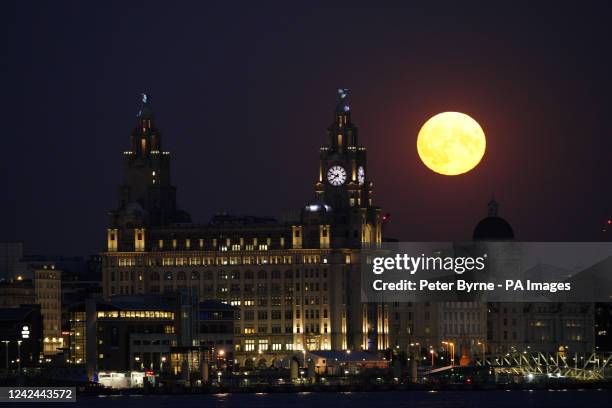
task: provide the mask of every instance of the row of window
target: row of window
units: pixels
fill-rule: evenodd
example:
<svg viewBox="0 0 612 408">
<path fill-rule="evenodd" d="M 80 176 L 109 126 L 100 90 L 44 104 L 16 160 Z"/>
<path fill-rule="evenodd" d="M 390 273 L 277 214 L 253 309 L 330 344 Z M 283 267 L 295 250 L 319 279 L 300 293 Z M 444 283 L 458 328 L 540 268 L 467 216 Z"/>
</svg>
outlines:
<svg viewBox="0 0 612 408">
<path fill-rule="evenodd" d="M 239 271 L 217 271 L 216 276 L 218 280 L 238 280 L 242 277 L 247 280 L 257 279 L 264 280 L 270 279 L 277 280 L 283 277 L 286 279 L 300 278 L 301 274 L 301 270 L 287 270 L 283 273 L 277 269 L 270 272 L 262 270 L 256 272 L 248 270 L 243 272 Z M 211 271 L 195 271 L 187 272 L 183 271 L 175 272 L 168 271 L 161 273 L 153 271 L 150 275 L 150 280 L 157 281 L 162 278 L 167 281 L 178 280 L 194 280 L 198 280 L 202 278 L 206 280 L 214 280 L 215 274 Z M 129 280 L 134 280 L 137 276 L 140 281 L 144 280 L 142 271 L 136 275 L 134 271 L 129 272 L 127 271 L 110 271 L 110 281 L 116 281 L 118 276 L 120 281 Z M 303 271 L 304 278 L 327 278 L 327 268 L 323 268 L 321 272 L 317 269 L 307 269 Z"/>
<path fill-rule="evenodd" d="M 246 244 L 244 238 L 240 238 L 238 242 L 232 243 L 230 238 L 219 240 L 215 238 L 210 240 L 198 239 L 193 240 L 189 238 L 182 240 L 182 248 L 189 250 L 196 247 L 201 250 L 218 250 L 225 251 L 230 250 L 234 251 L 247 250 L 268 250 L 268 248 L 272 246 L 273 242 L 272 238 L 268 238 L 263 239 L 253 238 L 249 240 L 251 242 Z M 173 249 L 177 249 L 179 246 L 179 241 L 176 239 L 172 239 L 167 242 L 163 239 L 157 239 L 157 249 L 162 250 L 167 247 L 171 247 Z M 285 247 L 285 237 L 278 237 L 278 247 L 282 249 Z M 208 241 L 209 245 L 206 245 Z"/>
<path fill-rule="evenodd" d="M 148 319 L 163 319 L 174 320 L 174 313 L 165 311 L 153 310 L 132 310 L 130 311 L 97 311 L 97 317 L 100 318 L 112 319 L 119 318 L 125 318 Z"/>
<path fill-rule="evenodd" d="M 254 326 L 245 326 L 242 332 L 245 334 L 282 334 L 281 326 L 277 325 L 272 325 L 269 333 L 267 325 L 259 325 L 256 331 Z M 304 334 L 325 334 L 329 333 L 329 328 L 328 323 L 323 323 L 323 331 L 321 331 L 321 325 L 318 323 L 310 323 L 304 325 Z M 296 323 L 295 330 L 291 324 L 284 325 L 284 334 L 290 334 L 294 333 L 298 334 L 302 333 L 302 327 L 301 323 Z M 239 334 L 241 331 L 239 327 L 235 327 L 236 334 Z"/>
<path fill-rule="evenodd" d="M 279 351 L 283 350 L 283 343 L 272 343 L 271 348 L 267 339 L 262 339 L 257 343 L 258 351 L 267 351 L 271 349 L 273 351 Z M 244 342 L 244 351 L 255 351 L 256 345 L 255 340 L 251 339 L 245 339 Z M 293 343 L 286 343 L 284 346 L 284 350 L 293 351 L 294 347 Z M 240 349 L 240 345 L 235 346 L 238 352 Z"/>
<path fill-rule="evenodd" d="M 319 309 L 306 309 L 304 312 L 304 319 L 319 319 L 321 314 Z M 248 321 L 253 321 L 255 317 L 255 310 L 243 310 L 243 320 Z M 257 320 L 268 320 L 268 310 L 258 310 L 257 313 Z M 272 320 L 280 320 L 282 315 L 282 310 L 271 310 L 270 315 Z M 293 320 L 293 310 L 284 310 L 284 316 L 286 320 Z M 301 310 L 297 309 L 295 312 L 295 318 L 300 320 L 301 316 Z M 323 308 L 323 318 L 328 318 L 328 310 Z"/>
<path fill-rule="evenodd" d="M 224 257 L 220 256 L 196 257 L 161 257 L 157 258 L 133 257 L 109 257 L 105 258 L 105 266 L 118 266 L 123 267 L 146 266 L 198 266 L 233 265 L 254 265 L 277 264 L 327 264 L 329 259 L 325 256 L 315 255 L 297 255 L 293 256 L 283 255 L 261 255 L 259 256 L 236 256 Z M 351 263 L 350 255 L 345 255 L 345 263 Z"/>
</svg>

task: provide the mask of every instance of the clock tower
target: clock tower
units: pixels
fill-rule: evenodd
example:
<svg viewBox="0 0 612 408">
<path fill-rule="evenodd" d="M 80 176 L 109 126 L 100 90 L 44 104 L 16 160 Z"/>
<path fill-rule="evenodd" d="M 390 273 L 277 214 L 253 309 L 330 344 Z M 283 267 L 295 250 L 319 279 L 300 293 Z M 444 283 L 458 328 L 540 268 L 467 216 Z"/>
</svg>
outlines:
<svg viewBox="0 0 612 408">
<path fill-rule="evenodd" d="M 334 121 L 327 129 L 327 136 L 328 144 L 320 148 L 319 176 L 315 186 L 315 192 L 317 201 L 332 209 L 329 214 L 333 220 L 331 228 L 332 232 L 332 243 L 342 247 L 360 247 L 365 244 L 381 243 L 381 224 L 380 209 L 373 206 L 373 184 L 368 177 L 366 148 L 358 144 L 358 130 L 351 120 L 351 108 L 349 102 L 347 89 L 337 89 L 338 99 L 334 114 Z"/>
<path fill-rule="evenodd" d="M 335 110 L 334 121 L 327 129 L 328 144 L 320 149 L 319 179 L 315 186 L 317 198 L 324 200 L 327 204 L 337 209 L 344 209 L 353 207 L 360 208 L 366 208 L 372 206 L 373 184 L 368 182 L 366 148 L 359 145 L 358 140 L 358 130 L 351 120 L 351 110 L 349 102 L 347 89 L 338 89 L 338 100 Z"/>
</svg>

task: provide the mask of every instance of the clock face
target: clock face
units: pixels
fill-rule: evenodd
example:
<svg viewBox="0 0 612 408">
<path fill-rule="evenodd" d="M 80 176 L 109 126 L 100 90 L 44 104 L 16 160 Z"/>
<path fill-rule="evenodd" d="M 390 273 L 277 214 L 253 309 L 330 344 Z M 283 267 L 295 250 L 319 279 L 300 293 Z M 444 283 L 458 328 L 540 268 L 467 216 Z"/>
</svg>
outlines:
<svg viewBox="0 0 612 408">
<path fill-rule="evenodd" d="M 364 166 L 359 166 L 357 171 L 358 181 L 359 185 L 363 185 L 365 181 L 365 171 L 363 167 Z"/>
<path fill-rule="evenodd" d="M 327 178 L 330 184 L 334 186 L 338 186 L 342 185 L 346 181 L 347 175 L 346 170 L 342 166 L 336 165 L 328 169 Z"/>
</svg>

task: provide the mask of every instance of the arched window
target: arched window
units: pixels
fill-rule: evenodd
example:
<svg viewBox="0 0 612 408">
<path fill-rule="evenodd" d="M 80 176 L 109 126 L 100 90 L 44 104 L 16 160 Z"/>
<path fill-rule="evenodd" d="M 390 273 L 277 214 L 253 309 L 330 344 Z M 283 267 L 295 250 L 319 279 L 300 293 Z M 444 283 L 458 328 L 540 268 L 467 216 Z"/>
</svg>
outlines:
<svg viewBox="0 0 612 408">
<path fill-rule="evenodd" d="M 186 280 L 186 276 L 185 272 L 181 271 L 179 271 L 177 276 L 177 280 Z"/>
<path fill-rule="evenodd" d="M 158 272 L 152 272 L 150 276 L 150 280 L 154 281 L 158 281 L 160 280 L 160 276 Z"/>
<path fill-rule="evenodd" d="M 267 272 L 263 270 L 260 270 L 258 273 L 257 278 L 260 279 L 266 279 L 267 277 Z"/>
<path fill-rule="evenodd" d="M 191 274 L 191 279 L 194 280 L 199 280 L 200 276 L 199 272 L 197 271 L 192 271 Z"/>
</svg>

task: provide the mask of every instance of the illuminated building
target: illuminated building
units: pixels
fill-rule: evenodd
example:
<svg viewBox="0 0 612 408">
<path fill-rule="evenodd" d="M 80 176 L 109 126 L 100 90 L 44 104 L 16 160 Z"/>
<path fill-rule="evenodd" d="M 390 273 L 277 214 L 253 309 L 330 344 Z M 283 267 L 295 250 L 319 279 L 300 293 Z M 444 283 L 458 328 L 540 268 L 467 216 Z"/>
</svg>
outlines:
<svg viewBox="0 0 612 408">
<path fill-rule="evenodd" d="M 117 370 L 122 371 L 144 369 L 159 369 L 162 357 L 169 355 L 170 347 L 176 344 L 175 306 L 172 299 L 153 297 L 122 297 L 109 302 L 89 300 L 72 306 L 70 310 L 70 361 L 75 364 L 88 364 L 88 371 L 103 370 Z"/>
<path fill-rule="evenodd" d="M 94 372 L 144 370 L 177 374 L 186 368 L 191 371 L 199 370 L 199 363 L 194 363 L 193 359 L 199 360 L 205 358 L 212 362 L 212 356 L 220 353 L 223 358 L 232 356 L 235 314 L 235 308 L 219 302 L 192 303 L 190 297 L 184 293 L 172 293 L 164 295 L 114 296 L 111 301 L 96 301 L 92 299 L 82 303 L 74 305 L 70 308 L 70 362 L 79 365 L 86 365 L 90 378 Z M 190 357 L 187 361 L 187 349 Z"/>
<path fill-rule="evenodd" d="M 58 353 L 58 348 L 64 347 L 64 341 L 61 328 L 62 324 L 62 292 L 61 271 L 52 266 L 46 266 L 34 270 L 34 279 L 15 280 L 0 282 L 0 307 L 17 307 L 21 305 L 38 304 L 41 308 L 40 312 L 43 319 L 43 355 L 50 355 Z"/>
<path fill-rule="evenodd" d="M 43 351 L 44 355 L 52 355 L 58 353 L 58 349 L 64 347 L 64 341 L 61 334 L 62 318 L 62 308 L 61 304 L 62 296 L 62 288 L 61 271 L 52 266 L 46 266 L 35 271 L 35 275 L 34 284 L 36 303 L 41 306 L 41 312 L 43 319 Z"/>
<path fill-rule="evenodd" d="M 111 213 L 107 237 L 107 248 L 103 255 L 103 293 L 106 299 L 118 295 L 168 294 L 182 289 L 190 291 L 201 300 L 220 300 L 240 309 L 241 317 L 235 329 L 235 351 L 241 365 L 248 359 L 267 364 L 304 348 L 315 350 L 343 350 L 350 348 L 388 348 L 388 306 L 360 304 L 359 256 L 362 245 L 378 245 L 382 242 L 380 209 L 373 205 L 373 187 L 367 170 L 366 149 L 358 143 L 358 130 L 351 120 L 351 111 L 346 90 L 339 90 L 333 123 L 327 128 L 327 144 L 320 149 L 317 179 L 314 188 L 314 201 L 304 206 L 299 216 L 287 221 L 251 217 L 215 216 L 206 224 L 191 223 L 189 215 L 177 208 L 175 187 L 170 184 L 170 154 L 162 149 L 161 135 L 155 126 L 149 100 L 145 97 L 137 126 L 131 134 L 131 148 L 125 152 L 124 182 L 120 188 L 119 207 Z"/>
</svg>

